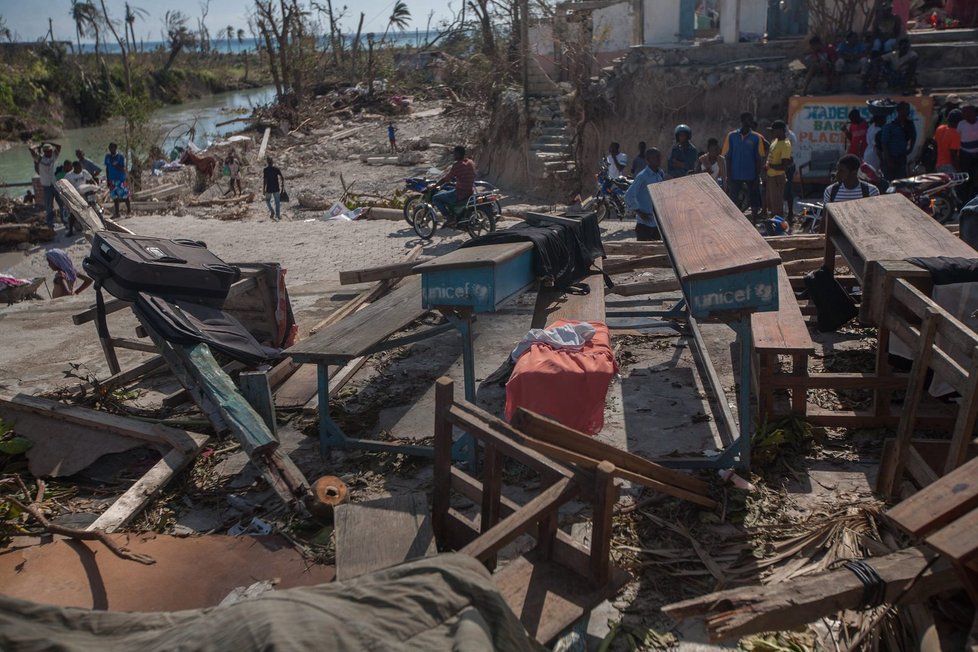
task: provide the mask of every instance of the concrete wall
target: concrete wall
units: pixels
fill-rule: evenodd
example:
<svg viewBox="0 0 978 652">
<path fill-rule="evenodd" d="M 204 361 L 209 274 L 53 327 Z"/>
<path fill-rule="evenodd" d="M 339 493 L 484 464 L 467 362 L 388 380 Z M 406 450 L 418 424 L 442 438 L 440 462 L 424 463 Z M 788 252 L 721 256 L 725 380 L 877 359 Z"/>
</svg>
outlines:
<svg viewBox="0 0 978 652">
<path fill-rule="evenodd" d="M 680 14 L 680 0 L 644 0 L 644 45 L 672 44 L 678 41 Z"/>
<path fill-rule="evenodd" d="M 552 22 L 545 21 L 530 25 L 528 31 L 529 39 L 529 48 L 532 55 L 538 61 L 545 72 L 553 78 L 556 72 L 554 30 Z"/>
<path fill-rule="evenodd" d="M 593 11 L 592 16 L 594 52 L 621 52 L 633 45 L 633 23 L 636 18 L 633 11 L 633 4 L 629 1 L 624 1 L 617 4 Z"/>
</svg>

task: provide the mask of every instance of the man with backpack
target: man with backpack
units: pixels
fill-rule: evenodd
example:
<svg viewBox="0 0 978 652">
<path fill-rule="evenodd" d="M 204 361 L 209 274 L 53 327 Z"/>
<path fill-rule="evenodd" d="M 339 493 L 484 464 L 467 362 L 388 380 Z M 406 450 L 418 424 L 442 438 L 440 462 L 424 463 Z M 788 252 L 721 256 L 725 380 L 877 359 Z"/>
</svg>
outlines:
<svg viewBox="0 0 978 652">
<path fill-rule="evenodd" d="M 835 202 L 842 202 L 880 195 L 877 187 L 859 179 L 858 174 L 862 161 L 856 156 L 851 154 L 842 157 L 838 162 L 836 173 L 838 181 L 828 186 L 823 194 L 823 203 L 827 204 Z"/>
</svg>

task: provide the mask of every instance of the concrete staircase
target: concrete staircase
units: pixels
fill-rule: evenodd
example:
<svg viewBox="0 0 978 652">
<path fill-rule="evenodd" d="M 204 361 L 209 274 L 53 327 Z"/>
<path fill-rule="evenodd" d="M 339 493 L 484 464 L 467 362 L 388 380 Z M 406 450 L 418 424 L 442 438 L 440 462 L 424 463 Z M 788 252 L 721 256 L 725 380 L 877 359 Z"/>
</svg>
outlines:
<svg viewBox="0 0 978 652">
<path fill-rule="evenodd" d="M 528 97 L 530 129 L 530 171 L 532 175 L 545 184 L 556 189 L 564 189 L 569 188 L 576 176 L 573 142 L 573 134 L 561 104 L 562 91 L 550 78 L 535 60 L 531 58 L 528 70 Z"/>
</svg>

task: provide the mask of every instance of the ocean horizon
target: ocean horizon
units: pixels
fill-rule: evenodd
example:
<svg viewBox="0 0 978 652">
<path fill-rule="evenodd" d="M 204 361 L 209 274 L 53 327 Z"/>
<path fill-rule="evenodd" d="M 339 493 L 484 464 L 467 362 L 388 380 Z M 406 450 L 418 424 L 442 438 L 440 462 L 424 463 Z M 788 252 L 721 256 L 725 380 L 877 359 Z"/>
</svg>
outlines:
<svg viewBox="0 0 978 652">
<path fill-rule="evenodd" d="M 225 37 L 218 37 L 212 34 L 211 39 L 211 51 L 220 54 L 237 54 L 256 51 L 259 39 L 249 37 L 239 41 L 234 37 L 230 41 Z M 397 47 L 411 47 L 418 48 L 424 45 L 430 38 L 439 33 L 433 30 L 429 31 L 416 30 L 401 32 L 392 32 L 388 34 L 385 43 Z M 156 40 L 152 41 L 141 41 L 136 50 L 150 52 L 159 49 L 167 50 L 167 45 L 165 41 Z M 101 51 L 106 54 L 117 54 L 121 51 L 117 42 L 104 42 L 100 46 Z M 81 53 L 89 54 L 95 52 L 94 43 L 82 42 L 81 47 Z M 355 40 L 355 34 L 343 34 L 346 48 Z M 366 48 L 366 33 L 361 35 L 361 42 Z M 75 42 L 71 40 L 72 48 L 77 47 Z M 378 39 L 383 33 L 376 34 Z M 321 39 L 326 41 L 326 36 Z"/>
</svg>

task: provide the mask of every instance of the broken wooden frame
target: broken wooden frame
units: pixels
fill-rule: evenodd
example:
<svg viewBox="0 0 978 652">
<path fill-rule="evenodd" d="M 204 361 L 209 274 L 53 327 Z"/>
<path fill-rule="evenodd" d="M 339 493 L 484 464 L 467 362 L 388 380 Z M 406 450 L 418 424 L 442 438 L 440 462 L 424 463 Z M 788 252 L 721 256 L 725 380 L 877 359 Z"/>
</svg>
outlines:
<svg viewBox="0 0 978 652">
<path fill-rule="evenodd" d="M 436 383 L 436 399 L 432 517 L 436 539 L 445 547 L 466 553 L 494 568 L 499 551 L 525 533 L 536 539 L 534 551 L 509 563 L 493 576 L 496 585 L 532 637 L 545 644 L 603 600 L 616 593 L 629 577 L 611 565 L 610 555 L 613 511 L 618 496 L 614 465 L 604 460 L 589 470 L 573 469 L 519 443 L 521 436 L 513 427 L 466 401 L 455 402 L 453 380 L 441 377 Z M 502 495 L 502 476 L 505 457 L 516 461 L 541 474 L 543 492 L 522 506 Z M 585 547 L 558 528 L 559 508 L 572 500 L 584 500 L 592 505 L 591 547 Z M 484 445 L 482 480 L 452 465 L 453 430 L 457 427 Z M 476 523 L 451 507 L 452 491 L 462 495 L 481 507 Z"/>
<path fill-rule="evenodd" d="M 161 425 L 155 425 L 120 416 L 79 407 L 66 405 L 38 397 L 19 395 L 9 399 L 0 398 L 0 417 L 14 426 L 19 435 L 38 441 L 31 433 L 41 431 L 69 438 L 76 445 L 86 446 L 85 437 L 103 437 L 107 434 L 128 438 L 159 450 L 163 457 L 138 480 L 86 529 L 91 530 L 116 531 L 130 522 L 162 488 L 193 460 L 208 440 L 207 436 Z M 65 448 L 65 454 L 70 456 L 70 446 Z"/>
</svg>

